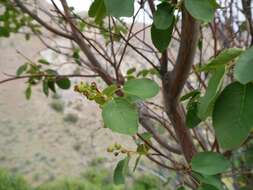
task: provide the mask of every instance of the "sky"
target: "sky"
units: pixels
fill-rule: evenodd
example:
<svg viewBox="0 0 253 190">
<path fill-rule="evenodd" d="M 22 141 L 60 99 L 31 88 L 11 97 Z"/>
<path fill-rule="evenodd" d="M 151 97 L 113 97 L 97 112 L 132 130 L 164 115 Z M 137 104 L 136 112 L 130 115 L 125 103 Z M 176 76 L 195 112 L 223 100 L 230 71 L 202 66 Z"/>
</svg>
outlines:
<svg viewBox="0 0 253 190">
<path fill-rule="evenodd" d="M 67 1 L 69 5 L 70 6 L 74 7 L 77 12 L 82 11 L 86 11 L 88 10 L 90 5 L 92 1 L 93 0 L 67 0 Z M 60 1 L 58 0 L 54 0 L 55 3 L 60 6 Z M 50 2 L 52 1 L 48 0 L 46 1 Z"/>
<path fill-rule="evenodd" d="M 94 0 L 67 0 L 69 6 L 75 7 L 74 8 L 76 12 L 84 11 L 88 11 L 88 10 L 90 6 L 93 1 Z M 145 15 L 145 22 L 151 24 L 152 22 L 152 21 L 145 12 L 141 12 L 137 15 L 139 16 L 136 19 L 137 21 L 142 22 L 144 21 L 143 19 Z M 60 0 L 54 0 L 55 4 L 56 3 L 60 8 L 61 6 Z M 123 20 L 131 24 L 132 19 L 130 18 L 126 18 Z M 241 14 L 239 14 L 239 20 L 244 20 L 244 16 Z M 138 8 L 136 7 L 139 7 L 137 3 L 136 4 L 135 12 Z M 51 2 L 51 0 L 46 0 L 49 2 Z M 239 2 L 239 7 L 241 7 L 240 3 Z"/>
<path fill-rule="evenodd" d="M 75 11 L 77 12 L 84 11 L 88 11 L 88 10 L 90 6 L 93 1 L 94 0 L 67 0 L 67 1 L 69 5 L 70 6 L 74 7 Z M 150 23 L 153 21 L 151 20 L 150 20 L 147 14 L 141 11 L 139 12 L 141 13 L 139 13 L 137 18 L 136 19 L 137 21 L 142 22 L 143 22 L 143 19 L 145 15 L 145 23 Z M 55 4 L 56 3 L 60 8 L 61 6 L 60 0 L 54 0 Z M 125 18 L 124 21 L 131 23 L 132 19 L 130 18 Z M 135 12 L 138 8 L 136 7 L 139 7 L 137 2 L 136 5 Z M 51 0 L 46 0 L 50 3 L 51 3 Z"/>
</svg>

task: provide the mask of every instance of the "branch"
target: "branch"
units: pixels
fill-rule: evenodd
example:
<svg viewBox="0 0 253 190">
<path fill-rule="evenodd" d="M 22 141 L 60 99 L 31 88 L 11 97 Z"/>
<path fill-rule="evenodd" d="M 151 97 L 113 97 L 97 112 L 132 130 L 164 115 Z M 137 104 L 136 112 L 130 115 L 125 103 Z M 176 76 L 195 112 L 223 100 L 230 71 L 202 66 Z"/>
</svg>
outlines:
<svg viewBox="0 0 253 190">
<path fill-rule="evenodd" d="M 189 14 L 185 9 L 181 12 L 183 13 L 182 28 L 181 37 L 181 41 L 178 55 L 175 66 L 171 73 L 171 82 L 170 89 L 171 91 L 170 96 L 175 100 L 177 100 L 181 93 L 188 78 L 192 65 L 193 65 L 197 42 L 199 34 L 199 25 Z"/>
<path fill-rule="evenodd" d="M 82 51 L 86 56 L 88 59 L 92 64 L 92 70 L 97 72 L 104 81 L 109 85 L 113 84 L 115 81 L 104 69 L 101 65 L 100 63 L 94 55 L 92 51 L 90 50 L 89 46 L 85 43 L 84 39 L 86 39 L 86 38 L 82 33 L 82 32 L 78 30 L 78 29 L 75 25 L 74 21 L 72 21 L 71 13 L 70 12 L 69 7 L 66 0 L 61 0 L 61 3 L 63 7 L 65 14 L 65 15 L 62 13 L 61 12 L 56 5 L 53 0 L 51 0 L 51 1 L 57 10 L 69 24 L 71 28 L 74 38 L 74 40 L 79 46 Z M 90 43 L 91 46 L 95 49 L 97 49 L 93 46 L 94 45 Z M 103 57 L 103 58 L 107 60 L 107 58 Z"/>
<path fill-rule="evenodd" d="M 179 139 L 182 150 L 187 161 L 190 162 L 192 157 L 197 151 L 194 145 L 192 137 L 189 131 L 186 127 L 185 122 L 185 114 L 183 106 L 178 101 L 180 95 L 189 76 L 192 65 L 193 65 L 196 48 L 198 37 L 199 29 L 199 25 L 189 14 L 183 6 L 182 11 L 182 29 L 180 46 L 178 55 L 175 66 L 171 72 L 168 72 L 162 77 L 163 93 L 165 105 L 165 110 L 173 125 L 178 139 Z"/>
<path fill-rule="evenodd" d="M 146 60 L 152 67 L 158 71 L 160 71 L 158 66 L 157 66 L 148 58 L 140 51 L 133 45 L 130 43 L 128 41 L 122 34 L 121 37 L 126 44 L 130 47 L 138 54 Z"/>
<path fill-rule="evenodd" d="M 175 146 L 171 146 L 167 141 L 167 139 L 162 138 L 160 134 L 158 133 L 154 127 L 154 124 L 150 118 L 150 117 L 145 116 L 147 112 L 148 112 L 146 108 L 140 105 L 139 106 L 139 111 L 140 115 L 139 116 L 139 120 L 141 124 L 143 127 L 144 128 L 153 135 L 153 137 L 161 147 L 165 148 L 168 151 L 177 154 L 181 155 L 181 151 L 179 147 Z"/>
<path fill-rule="evenodd" d="M 58 35 L 68 39 L 73 40 L 73 36 L 63 32 L 55 28 L 48 24 L 35 14 L 30 10 L 19 0 L 14 0 L 14 1 L 21 10 L 26 13 L 35 20 L 43 26 L 48 30 Z"/>
<path fill-rule="evenodd" d="M 155 6 L 153 0 L 148 0 L 148 2 L 152 15 L 155 13 Z"/>
<path fill-rule="evenodd" d="M 174 167 L 176 168 L 172 167 L 168 166 L 169 165 L 164 164 L 157 160 L 152 157 L 153 156 L 147 155 L 147 158 L 155 163 L 163 168 L 174 171 L 182 171 L 182 172 L 186 169 L 182 168 L 178 168 Z"/>
<path fill-rule="evenodd" d="M 162 152 L 149 142 L 143 138 L 140 134 L 137 133 L 137 135 L 139 138 L 140 139 L 149 147 L 157 153 L 158 155 L 163 157 L 169 160 L 171 160 L 171 158 L 170 158 L 166 155 L 162 153 Z"/>
<path fill-rule="evenodd" d="M 2 84 L 10 81 L 22 79 L 33 77 L 54 77 L 58 78 L 71 77 L 69 78 L 73 77 L 71 78 L 78 77 L 100 77 L 97 75 L 80 75 L 82 74 L 77 75 L 73 74 L 67 75 L 50 75 L 42 74 L 39 74 L 35 75 L 28 75 L 18 76 L 14 76 L 10 78 L 5 79 L 0 81 L 0 84 Z"/>
</svg>

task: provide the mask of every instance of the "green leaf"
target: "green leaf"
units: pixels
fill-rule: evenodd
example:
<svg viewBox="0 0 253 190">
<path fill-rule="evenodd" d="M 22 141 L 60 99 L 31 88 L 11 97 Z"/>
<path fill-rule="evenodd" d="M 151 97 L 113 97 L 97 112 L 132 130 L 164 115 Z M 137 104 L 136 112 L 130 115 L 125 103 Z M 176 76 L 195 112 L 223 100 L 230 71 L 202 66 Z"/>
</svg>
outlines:
<svg viewBox="0 0 253 190">
<path fill-rule="evenodd" d="M 126 158 L 118 162 L 118 163 L 114 171 L 113 180 L 115 185 L 117 185 L 124 184 L 125 182 L 125 177 L 127 174 L 128 170 L 128 166 L 130 158 L 131 157 L 126 157 Z"/>
<path fill-rule="evenodd" d="M 81 65 L 80 56 L 80 49 L 75 49 L 72 55 L 72 57 L 73 57 L 75 62 L 79 65 Z"/>
<path fill-rule="evenodd" d="M 50 95 L 49 94 L 48 80 L 47 82 L 46 78 L 44 81 L 43 79 L 42 85 L 43 91 L 46 96 Z"/>
<path fill-rule="evenodd" d="M 187 107 L 186 122 L 186 126 L 189 128 L 193 128 L 198 126 L 198 125 L 201 121 L 202 120 L 198 117 L 197 113 L 198 115 L 198 102 L 194 101 L 195 102 L 189 102 L 189 103 Z"/>
<path fill-rule="evenodd" d="M 157 9 L 154 15 L 154 24 L 157 29 L 163 30 L 167 29 L 173 24 L 174 20 L 174 7 L 169 4 L 170 3 L 164 2 L 157 6 Z"/>
<path fill-rule="evenodd" d="M 245 84 L 249 82 L 253 81 L 253 47 L 251 47 L 243 53 L 242 54 L 239 58 L 237 62 L 235 67 L 234 74 L 235 77 L 240 83 Z"/>
<path fill-rule="evenodd" d="M 129 75 L 133 74 L 136 70 L 136 68 L 131 68 L 127 70 L 127 75 Z"/>
<path fill-rule="evenodd" d="M 184 101 L 190 98 L 195 97 L 199 95 L 200 95 L 200 91 L 198 90 L 194 90 L 184 95 L 180 98 L 180 101 Z"/>
<path fill-rule="evenodd" d="M 187 10 L 194 18 L 205 22 L 211 22 L 214 17 L 215 12 L 218 5 L 215 0 L 185 0 L 184 3 Z"/>
<path fill-rule="evenodd" d="M 50 65 L 50 64 L 47 60 L 43 59 L 39 59 L 38 62 L 45 65 Z"/>
<path fill-rule="evenodd" d="M 49 75 L 56 76 L 58 75 L 57 71 L 50 69 L 48 69 L 44 71 Z"/>
<path fill-rule="evenodd" d="M 199 118 L 203 120 L 207 118 L 207 117 L 211 115 L 215 101 L 217 97 L 220 92 L 222 86 L 225 73 L 225 67 L 220 67 L 213 71 L 213 74 L 208 83 L 208 87 L 207 87 L 205 95 L 202 97 L 200 99 L 198 107 L 198 114 Z"/>
<path fill-rule="evenodd" d="M 154 45 L 160 52 L 164 52 L 168 46 L 171 40 L 172 36 L 173 28 L 174 24 L 170 25 L 172 26 L 167 29 L 163 30 L 161 30 L 156 28 L 154 24 L 153 24 L 151 28 L 151 38 Z"/>
<path fill-rule="evenodd" d="M 29 100 L 31 98 L 32 90 L 30 85 L 26 88 L 25 95 L 27 100 Z"/>
<path fill-rule="evenodd" d="M 132 104 L 131 104 L 126 100 L 122 98 L 115 98 L 104 105 L 102 109 L 102 116 L 106 127 L 111 129 L 112 131 L 120 133 L 129 135 L 133 135 L 137 132 L 138 128 L 138 113 L 136 107 Z"/>
<path fill-rule="evenodd" d="M 139 144 L 137 148 L 137 153 L 141 155 L 147 155 L 150 148 L 145 144 Z"/>
<path fill-rule="evenodd" d="M 142 155 L 139 155 L 136 159 L 133 170 L 133 172 L 135 172 L 140 161 Z"/>
<path fill-rule="evenodd" d="M 149 74 L 149 70 L 148 69 L 144 69 L 140 71 L 139 71 L 136 76 L 138 77 L 143 76 L 141 77 L 145 77 Z"/>
<path fill-rule="evenodd" d="M 177 188 L 177 190 L 186 190 L 185 187 L 182 186 L 182 187 Z"/>
<path fill-rule="evenodd" d="M 106 16 L 106 9 L 105 5 L 104 0 L 95 0 L 91 5 L 88 12 L 89 17 L 93 17 L 95 18 L 95 22 L 98 24 L 102 23 L 103 20 Z"/>
<path fill-rule="evenodd" d="M 133 95 L 144 99 L 151 98 L 157 95 L 160 89 L 157 83 L 152 80 L 145 78 L 141 78 L 143 79 L 133 79 L 126 82 L 123 87 L 123 91 L 127 94 Z"/>
<path fill-rule="evenodd" d="M 217 190 L 221 190 L 225 189 L 223 187 L 222 181 L 221 183 L 220 176 L 218 175 L 202 175 L 198 173 L 194 172 L 193 171 L 193 176 L 198 179 L 201 183 L 206 184 L 212 185 L 213 186 L 217 188 Z"/>
<path fill-rule="evenodd" d="M 94 100 L 97 104 L 102 105 L 106 102 L 106 100 L 103 96 L 99 95 L 96 95 L 94 98 Z"/>
<path fill-rule="evenodd" d="M 196 190 L 220 190 L 216 188 L 216 187 L 209 184 L 201 184 L 201 186 Z"/>
<path fill-rule="evenodd" d="M 104 94 L 109 97 L 113 96 L 117 90 L 118 89 L 117 85 L 113 84 L 114 85 L 111 85 L 105 88 L 102 92 L 102 94 Z"/>
<path fill-rule="evenodd" d="M 104 0 L 107 11 L 110 16 L 113 16 L 117 18 L 122 17 L 129 17 L 133 16 L 134 12 L 134 0 Z"/>
<path fill-rule="evenodd" d="M 10 31 L 11 33 L 10 28 L 6 27 L 1 27 L 0 25 L 0 37 L 9 37 L 10 35 Z"/>
<path fill-rule="evenodd" d="M 145 140 L 148 141 L 150 141 L 150 139 L 154 136 L 150 133 L 148 132 L 144 132 L 139 135 Z"/>
<path fill-rule="evenodd" d="M 237 148 L 245 141 L 248 136 L 253 125 L 253 118 L 252 120 L 253 112 L 253 84 L 250 83 L 246 85 L 243 85 L 237 82 L 236 82 L 227 86 L 220 95 L 216 101 L 214 108 L 213 115 L 213 124 L 215 131 L 216 136 L 221 147 L 225 149 L 232 149 Z"/>
<path fill-rule="evenodd" d="M 253 165 L 253 147 L 251 146 L 252 147 L 247 147 L 247 148 L 244 154 L 244 161 L 245 159 L 244 164 L 246 167 L 252 167 Z"/>
<path fill-rule="evenodd" d="M 226 160 L 224 156 L 220 154 L 213 152 L 200 152 L 193 156 L 192 160 L 191 161 L 192 170 L 200 173 L 206 175 L 213 175 L 221 173 L 225 171 L 229 168 L 230 164 L 228 160 Z"/>
<path fill-rule="evenodd" d="M 242 49 L 236 48 L 229 48 L 231 49 L 226 49 L 220 53 L 219 54 L 218 56 L 212 59 L 205 65 L 201 68 L 198 70 L 203 71 L 209 71 L 215 69 L 219 68 L 218 67 L 226 65 L 228 63 L 240 55 L 243 51 Z"/>
<path fill-rule="evenodd" d="M 126 93 L 124 97 L 125 99 L 126 100 L 131 103 L 139 103 L 143 101 L 143 99 L 141 99 L 141 98 L 134 95 L 127 94 Z"/>
<path fill-rule="evenodd" d="M 202 51 L 203 47 L 203 39 L 199 39 L 198 42 L 198 44 L 197 45 L 199 50 Z"/>
<path fill-rule="evenodd" d="M 17 69 L 16 74 L 18 76 L 22 75 L 26 70 L 28 65 L 27 64 L 23 64 L 25 65 L 22 65 Z"/>
<path fill-rule="evenodd" d="M 64 89 L 69 89 L 71 86 L 71 82 L 68 78 L 64 77 L 65 78 L 56 78 L 56 84 L 57 84 L 59 88 Z"/>
<path fill-rule="evenodd" d="M 49 80 L 48 83 L 48 87 L 52 92 L 56 93 L 55 86 L 55 82 L 53 80 Z"/>
</svg>

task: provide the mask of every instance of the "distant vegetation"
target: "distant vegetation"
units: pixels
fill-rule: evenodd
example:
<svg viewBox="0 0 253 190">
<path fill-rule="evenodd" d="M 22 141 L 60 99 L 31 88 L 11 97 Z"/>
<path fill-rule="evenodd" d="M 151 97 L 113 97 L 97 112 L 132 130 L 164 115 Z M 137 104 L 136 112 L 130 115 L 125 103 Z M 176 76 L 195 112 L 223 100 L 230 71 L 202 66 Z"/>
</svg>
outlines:
<svg viewBox="0 0 253 190">
<path fill-rule="evenodd" d="M 117 186 L 113 184 L 112 176 L 108 170 L 102 169 L 91 168 L 85 172 L 78 177 L 74 178 L 69 178 L 61 179 L 49 182 L 42 185 L 38 187 L 33 187 L 25 181 L 23 177 L 12 174 L 6 170 L 0 168 L 0 189 L 3 190 L 157 190 L 162 189 L 162 184 L 160 180 L 153 176 L 149 176 L 147 175 L 143 176 L 139 176 L 136 180 L 129 180 L 129 184 Z"/>
<path fill-rule="evenodd" d="M 29 186 L 23 178 L 19 176 L 12 175 L 8 172 L 5 170 L 1 169 L 0 172 L 0 189 L 3 190 L 31 190 L 30 186 Z"/>
</svg>

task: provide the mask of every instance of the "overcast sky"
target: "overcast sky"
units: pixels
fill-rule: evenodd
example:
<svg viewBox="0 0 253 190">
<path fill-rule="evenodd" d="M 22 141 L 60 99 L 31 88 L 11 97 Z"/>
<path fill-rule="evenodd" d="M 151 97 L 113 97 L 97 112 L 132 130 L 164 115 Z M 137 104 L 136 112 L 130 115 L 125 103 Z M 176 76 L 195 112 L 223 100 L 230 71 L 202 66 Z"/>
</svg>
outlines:
<svg viewBox="0 0 253 190">
<path fill-rule="evenodd" d="M 74 7 L 75 11 L 77 12 L 84 11 L 88 11 L 89 8 L 91 3 L 94 1 L 92 0 L 68 0 L 66 1 L 70 4 L 68 5 Z M 140 11 L 136 20 L 140 22 L 143 22 L 144 20 L 144 15 L 145 17 L 145 23 L 152 23 L 152 22 L 151 18 L 150 20 L 147 14 L 142 11 Z M 60 0 L 54 0 L 59 7 L 61 7 L 61 5 Z M 133 21 L 132 20 L 131 18 L 125 18 L 124 21 L 129 22 Z M 244 16 L 241 14 L 239 14 L 239 18 L 240 20 L 244 20 Z M 135 11 L 139 8 L 138 3 L 136 3 L 136 6 Z M 239 2 L 239 7 L 241 7 L 240 3 Z M 46 0 L 50 2 L 52 1 L 50 0 Z"/>
<path fill-rule="evenodd" d="M 77 12 L 84 11 L 88 11 L 88 10 L 90 6 L 93 1 L 94 0 L 67 0 L 67 1 L 69 5 L 70 6 L 74 7 L 75 11 Z M 143 11 L 140 11 L 136 20 L 140 22 L 143 22 L 144 14 L 145 16 L 145 21 L 146 23 L 150 23 L 152 22 L 148 17 L 146 13 L 143 13 Z M 54 0 L 55 4 L 56 3 L 60 8 L 61 6 L 60 0 Z M 130 18 L 125 18 L 124 20 L 127 22 L 131 22 L 133 20 Z M 136 4 L 136 8 L 135 11 L 137 10 L 139 6 L 137 2 Z M 47 1 L 51 3 L 51 0 L 47 0 Z"/>
<path fill-rule="evenodd" d="M 67 1 L 69 5 L 70 6 L 74 7 L 76 11 L 87 11 L 92 1 L 93 0 L 67 0 Z M 55 0 L 53 1 L 57 3 L 56 4 L 60 6 L 60 2 L 59 0 Z M 46 0 L 50 2 L 52 1 L 50 0 Z"/>
</svg>

